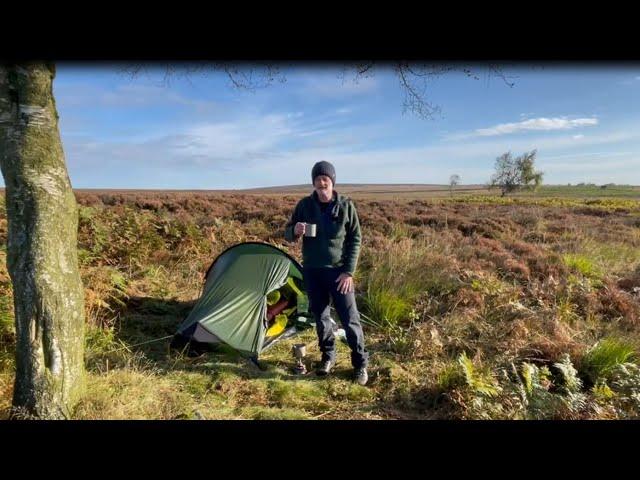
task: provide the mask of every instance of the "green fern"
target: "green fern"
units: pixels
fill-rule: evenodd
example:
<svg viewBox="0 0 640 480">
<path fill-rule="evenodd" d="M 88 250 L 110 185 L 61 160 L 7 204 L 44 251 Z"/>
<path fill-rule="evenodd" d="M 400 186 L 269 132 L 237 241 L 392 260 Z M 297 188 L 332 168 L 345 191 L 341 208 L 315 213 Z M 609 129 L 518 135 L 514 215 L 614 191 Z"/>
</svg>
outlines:
<svg viewBox="0 0 640 480">
<path fill-rule="evenodd" d="M 624 363 L 616 367 L 612 373 L 612 386 L 616 393 L 619 404 L 622 409 L 620 412 L 623 416 L 636 419 L 640 418 L 640 366 L 634 363 Z"/>
<path fill-rule="evenodd" d="M 496 397 L 501 391 L 500 386 L 496 384 L 494 379 L 489 372 L 482 371 L 478 371 L 473 364 L 473 363 L 464 352 L 458 357 L 458 362 L 462 369 L 466 383 L 471 389 L 473 391 L 487 397 Z"/>
<path fill-rule="evenodd" d="M 521 384 L 521 397 L 524 409 L 524 418 L 529 419 L 539 419 L 554 418 L 563 404 L 563 400 L 559 396 L 548 391 L 552 384 L 551 380 L 551 373 L 546 366 L 540 368 L 535 365 L 524 362 L 521 367 L 521 376 L 523 381 Z"/>
<path fill-rule="evenodd" d="M 573 365 L 569 355 L 565 353 L 561 355 L 560 362 L 554 363 L 554 365 L 560 372 L 562 376 L 564 390 L 568 393 L 578 392 L 582 387 L 582 380 L 578 376 L 578 372 Z"/>
<path fill-rule="evenodd" d="M 531 395 L 533 393 L 534 383 L 534 378 L 537 372 L 537 366 L 524 362 L 522 366 L 522 375 L 524 382 L 524 387 L 527 395 Z"/>
<path fill-rule="evenodd" d="M 573 414 L 580 412 L 587 406 L 587 396 L 581 392 L 583 384 L 582 380 L 578 376 L 578 372 L 573 365 L 569 355 L 565 353 L 560 358 L 560 362 L 553 364 L 561 373 L 563 384 L 560 389 L 564 394 L 561 398 L 565 408 Z"/>
<path fill-rule="evenodd" d="M 609 401 L 616 396 L 615 392 L 609 387 L 604 379 L 600 378 L 597 382 L 592 388 L 592 392 L 596 400 L 604 403 Z"/>
</svg>

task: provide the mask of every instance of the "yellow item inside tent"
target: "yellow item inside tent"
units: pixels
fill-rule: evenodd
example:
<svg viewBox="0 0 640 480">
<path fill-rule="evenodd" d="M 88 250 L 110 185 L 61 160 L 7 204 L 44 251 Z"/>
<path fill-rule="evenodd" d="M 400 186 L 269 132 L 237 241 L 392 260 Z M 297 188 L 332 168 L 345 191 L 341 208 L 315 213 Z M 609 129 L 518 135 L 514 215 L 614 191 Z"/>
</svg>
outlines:
<svg viewBox="0 0 640 480">
<path fill-rule="evenodd" d="M 265 335 L 267 337 L 274 336 L 279 334 L 283 332 L 287 324 L 288 320 L 288 316 L 285 313 L 276 315 L 275 320 L 273 324 L 267 331 Z"/>
<path fill-rule="evenodd" d="M 283 297 L 290 299 L 295 299 L 304 294 L 300 290 L 296 285 L 292 277 L 289 277 L 285 285 L 281 289 L 270 292 L 267 296 L 267 305 L 270 306 L 274 305 L 280 301 Z M 279 314 L 275 316 L 274 321 L 265 333 L 266 337 L 270 337 L 278 335 L 284 331 L 289 321 L 289 316 L 297 310 L 297 305 L 294 304 L 293 306 L 284 310 Z"/>
</svg>

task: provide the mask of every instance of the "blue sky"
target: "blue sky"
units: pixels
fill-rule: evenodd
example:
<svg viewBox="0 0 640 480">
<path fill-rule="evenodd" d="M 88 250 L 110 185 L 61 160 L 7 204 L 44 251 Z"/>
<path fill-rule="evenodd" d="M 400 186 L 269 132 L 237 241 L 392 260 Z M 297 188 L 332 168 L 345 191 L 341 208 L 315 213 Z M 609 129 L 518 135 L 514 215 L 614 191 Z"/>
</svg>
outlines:
<svg viewBox="0 0 640 480">
<path fill-rule="evenodd" d="M 503 71 L 515 84 L 512 88 L 478 64 L 473 67 L 477 80 L 455 71 L 431 80 L 427 96 L 442 112 L 428 121 L 403 110 L 403 93 L 391 68 L 379 66 L 372 76 L 353 83 L 351 76 L 341 77 L 342 69 L 338 64 L 280 66 L 286 81 L 249 92 L 233 88 L 223 72 L 172 76 L 166 85 L 163 72 L 151 66 L 134 78 L 122 73 L 119 65 L 59 64 L 54 85 L 62 138 L 71 180 L 75 188 L 133 188 L 192 189 L 242 188 L 309 183 L 312 164 L 319 160 L 329 160 L 337 169 L 337 183 L 447 183 L 450 174 L 459 173 L 463 184 L 482 183 L 490 178 L 496 157 L 508 150 L 517 155 L 537 148 L 537 167 L 544 172 L 547 185 L 584 182 L 640 184 L 640 65 L 606 65 L 504 66 Z"/>
</svg>

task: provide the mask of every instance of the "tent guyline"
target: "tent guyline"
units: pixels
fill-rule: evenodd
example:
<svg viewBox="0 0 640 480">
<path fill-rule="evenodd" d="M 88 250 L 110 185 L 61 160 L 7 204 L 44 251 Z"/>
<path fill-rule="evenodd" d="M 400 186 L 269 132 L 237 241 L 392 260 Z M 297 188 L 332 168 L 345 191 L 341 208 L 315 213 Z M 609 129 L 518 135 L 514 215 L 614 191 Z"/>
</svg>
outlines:
<svg viewBox="0 0 640 480">
<path fill-rule="evenodd" d="M 131 345 L 125 345 L 119 348 L 105 352 L 103 353 L 107 354 L 115 352 L 126 349 L 129 350 L 134 347 L 135 347 L 168 339 L 169 338 L 171 338 L 175 335 L 170 335 L 154 339 L 147 341 Z"/>
</svg>

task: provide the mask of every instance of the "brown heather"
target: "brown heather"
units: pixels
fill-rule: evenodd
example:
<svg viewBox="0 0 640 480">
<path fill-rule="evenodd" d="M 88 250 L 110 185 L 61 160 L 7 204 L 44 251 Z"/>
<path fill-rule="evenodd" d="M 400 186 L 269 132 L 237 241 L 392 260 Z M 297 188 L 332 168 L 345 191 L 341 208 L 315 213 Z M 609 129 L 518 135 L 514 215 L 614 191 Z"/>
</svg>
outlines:
<svg viewBox="0 0 640 480">
<path fill-rule="evenodd" d="M 353 194 L 363 231 L 363 247 L 355 283 L 371 357 L 370 384 L 363 388 L 351 383 L 347 347 L 340 342 L 336 375 L 326 380 L 291 375 L 290 342 L 306 341 L 312 361 L 319 358 L 313 330 L 275 347 L 264 355 L 265 370 L 258 370 L 228 349 L 191 359 L 168 350 L 168 340 L 140 344 L 173 334 L 200 294 L 204 272 L 219 252 L 240 241 L 270 242 L 300 259 L 300 246 L 285 243 L 283 229 L 301 193 L 92 191 L 75 193 L 80 206 L 79 259 L 84 286 L 88 327 L 86 361 L 90 387 L 73 418 L 277 418 L 368 419 L 397 418 L 637 418 L 639 413 L 628 392 L 603 373 L 599 389 L 585 381 L 580 391 L 567 395 L 560 370 L 555 366 L 567 353 L 584 381 L 589 350 L 606 338 L 638 347 L 640 338 L 640 203 L 630 200 L 529 199 L 501 200 L 496 197 L 412 198 L 406 193 L 396 198 L 377 198 L 371 193 Z M 13 305 L 3 246 L 0 268 L 0 418 L 6 418 L 10 403 L 13 378 Z M 526 368 L 549 369 L 550 379 L 527 380 Z M 6 245 L 6 217 L 3 207 L 0 219 L 1 245 Z"/>
</svg>

